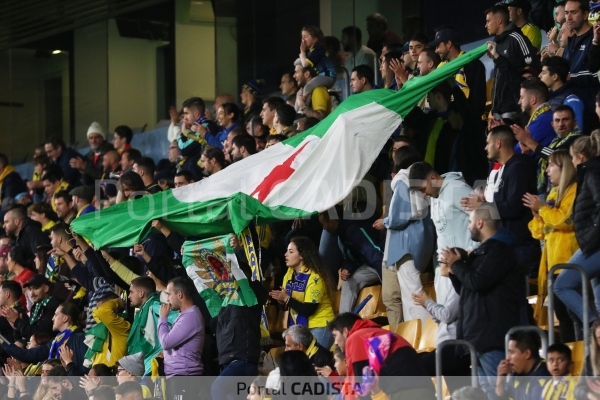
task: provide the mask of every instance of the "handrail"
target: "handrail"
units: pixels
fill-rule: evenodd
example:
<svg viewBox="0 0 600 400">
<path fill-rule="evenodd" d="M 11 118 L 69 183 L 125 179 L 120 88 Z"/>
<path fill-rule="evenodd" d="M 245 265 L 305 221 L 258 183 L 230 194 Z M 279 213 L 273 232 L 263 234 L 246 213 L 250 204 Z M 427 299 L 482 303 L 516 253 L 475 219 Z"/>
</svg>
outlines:
<svg viewBox="0 0 600 400">
<path fill-rule="evenodd" d="M 465 346 L 469 349 L 471 360 L 471 385 L 474 387 L 478 387 L 477 363 L 478 365 L 477 357 L 477 353 L 473 344 L 464 340 L 454 339 L 452 340 L 448 340 L 441 343 L 437 346 L 435 357 L 436 365 L 436 396 L 437 400 L 443 400 L 442 383 L 442 349 L 448 345 L 460 345 Z"/>
<path fill-rule="evenodd" d="M 508 346 L 511 334 L 517 331 L 532 331 L 538 333 L 542 341 L 542 347 L 543 357 L 546 358 L 548 349 L 548 339 L 545 332 L 540 327 L 534 326 L 529 325 L 527 326 L 517 326 L 512 328 L 506 333 L 505 338 L 505 347 L 506 357 L 508 358 L 509 353 L 508 352 Z"/>
</svg>

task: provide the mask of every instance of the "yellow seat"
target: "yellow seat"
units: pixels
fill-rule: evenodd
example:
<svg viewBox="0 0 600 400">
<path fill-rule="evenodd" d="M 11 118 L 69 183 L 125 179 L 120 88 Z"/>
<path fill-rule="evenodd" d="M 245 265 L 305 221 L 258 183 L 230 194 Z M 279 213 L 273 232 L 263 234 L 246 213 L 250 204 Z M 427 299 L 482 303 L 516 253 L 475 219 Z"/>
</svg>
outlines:
<svg viewBox="0 0 600 400">
<path fill-rule="evenodd" d="M 367 298 L 370 293 L 372 297 L 366 304 L 358 314 L 361 318 L 366 319 L 371 319 L 379 317 L 387 316 L 386 308 L 383 303 L 382 296 L 382 289 L 381 285 L 372 286 L 363 288 L 360 292 L 354 307 L 358 306 L 363 300 Z"/>
<path fill-rule="evenodd" d="M 419 342 L 419 346 L 416 349 L 418 353 L 425 352 L 433 352 L 436 348 L 436 341 L 435 341 L 438 328 L 438 324 L 431 318 L 428 318 L 425 322 Z"/>
<path fill-rule="evenodd" d="M 427 296 L 431 298 L 434 301 L 436 301 L 436 294 L 434 284 L 433 282 L 430 282 L 423 284 L 423 290 Z"/>
<path fill-rule="evenodd" d="M 386 330 L 390 330 L 390 325 L 385 325 L 381 327 L 382 329 Z"/>
<path fill-rule="evenodd" d="M 334 314 L 335 315 L 339 314 L 339 309 L 341 297 L 341 290 L 337 290 L 333 292 L 332 293 L 331 299 L 330 299 Z"/>
<path fill-rule="evenodd" d="M 574 376 L 580 376 L 583 371 L 585 361 L 584 350 L 585 346 L 583 341 L 579 341 L 575 342 L 565 343 L 571 349 L 572 353 L 572 364 L 571 371 Z"/>
<path fill-rule="evenodd" d="M 418 348 L 421 335 L 421 319 L 412 320 L 400 323 L 396 329 L 395 333 L 402 337 L 410 343 L 415 349 Z"/>
</svg>

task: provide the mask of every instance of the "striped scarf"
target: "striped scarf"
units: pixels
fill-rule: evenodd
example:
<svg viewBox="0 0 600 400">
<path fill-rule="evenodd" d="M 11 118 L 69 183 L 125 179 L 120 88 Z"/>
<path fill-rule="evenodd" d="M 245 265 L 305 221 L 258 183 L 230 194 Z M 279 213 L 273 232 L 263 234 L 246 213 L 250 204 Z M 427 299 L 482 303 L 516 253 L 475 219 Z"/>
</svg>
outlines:
<svg viewBox="0 0 600 400">
<path fill-rule="evenodd" d="M 36 323 L 41 317 L 41 312 L 42 308 L 46 307 L 51 298 L 52 297 L 47 297 L 40 302 L 35 304 L 33 311 L 31 313 L 31 317 L 29 321 L 30 325 L 32 325 Z"/>
<path fill-rule="evenodd" d="M 113 292 L 113 287 L 107 283 L 105 279 L 101 277 L 96 277 L 98 278 L 94 278 L 93 283 L 95 289 L 89 300 L 89 303 L 86 314 L 86 331 L 88 331 L 94 327 L 97 324 L 92 314 L 93 311 L 97 306 L 98 299 L 102 298 L 106 294 Z"/>
<path fill-rule="evenodd" d="M 537 183 L 538 193 L 547 193 L 550 189 L 551 185 L 548 178 L 546 174 L 546 170 L 548 165 L 548 160 L 540 157 L 538 164 L 538 172 Z M 574 136 L 580 136 L 581 134 L 578 127 L 576 125 L 574 130 L 562 138 L 557 136 L 552 141 L 548 146 L 553 151 L 561 147 L 567 141 Z"/>
<path fill-rule="evenodd" d="M 311 272 L 307 267 L 303 266 L 301 270 L 302 272 L 297 273 L 293 268 L 289 268 L 284 278 L 287 296 L 304 303 L 305 292 L 307 287 Z M 299 325 L 308 326 L 308 316 L 300 314 L 294 310 L 290 309 L 289 312 L 288 326 Z"/>
<path fill-rule="evenodd" d="M 547 111 L 551 111 L 551 107 L 549 103 L 545 101 L 545 103 L 540 104 L 532 114 L 528 122 L 527 126 L 528 126 L 541 115 Z"/>
<path fill-rule="evenodd" d="M 77 329 L 77 325 L 73 325 L 68 328 L 57 335 L 51 344 L 49 355 L 49 359 L 55 358 L 59 358 L 59 348 L 68 341 L 73 332 Z"/>
</svg>

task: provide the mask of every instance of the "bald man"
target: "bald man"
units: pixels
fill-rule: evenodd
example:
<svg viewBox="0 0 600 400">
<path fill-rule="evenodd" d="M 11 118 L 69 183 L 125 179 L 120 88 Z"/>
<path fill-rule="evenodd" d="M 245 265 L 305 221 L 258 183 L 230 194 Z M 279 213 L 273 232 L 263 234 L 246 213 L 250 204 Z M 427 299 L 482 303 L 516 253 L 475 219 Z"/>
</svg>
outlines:
<svg viewBox="0 0 600 400">
<path fill-rule="evenodd" d="M 106 153 L 103 158 L 102 163 L 103 170 L 103 174 L 101 179 L 109 178 L 109 174 L 112 173 L 117 172 L 121 170 L 120 162 L 121 156 L 117 150 L 111 150 Z"/>
</svg>

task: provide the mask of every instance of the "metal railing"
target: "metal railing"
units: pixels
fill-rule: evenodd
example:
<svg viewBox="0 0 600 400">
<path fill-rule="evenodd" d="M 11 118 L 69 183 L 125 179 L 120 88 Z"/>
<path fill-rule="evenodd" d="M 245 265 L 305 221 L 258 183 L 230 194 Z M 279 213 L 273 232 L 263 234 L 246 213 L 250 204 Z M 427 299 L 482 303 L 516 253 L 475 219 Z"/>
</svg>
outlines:
<svg viewBox="0 0 600 400">
<path fill-rule="evenodd" d="M 555 271 L 562 269 L 578 270 L 581 275 L 582 283 L 583 313 L 583 321 L 584 353 L 586 360 L 589 355 L 589 337 L 590 333 L 589 328 L 589 279 L 585 270 L 585 269 L 578 265 L 566 263 L 564 264 L 558 264 L 551 268 L 548 274 L 547 280 L 548 298 L 548 336 L 550 344 L 554 344 L 555 337 L 554 326 L 554 292 L 553 288 L 554 282 L 553 278 Z"/>
<path fill-rule="evenodd" d="M 471 383 L 473 387 L 478 387 L 477 362 L 477 353 L 474 347 L 469 341 L 455 339 L 442 342 L 442 343 L 437 346 L 435 357 L 436 365 L 436 396 L 437 400 L 443 400 L 442 379 L 442 349 L 448 345 L 460 345 L 465 346 L 469 349 L 471 360 Z"/>
<path fill-rule="evenodd" d="M 532 331 L 538 333 L 542 341 L 542 346 L 543 358 L 546 358 L 547 354 L 548 346 L 548 339 L 546 333 L 540 328 L 536 326 L 532 326 L 528 325 L 529 326 L 517 326 L 510 329 L 505 336 L 505 346 L 506 358 L 508 359 L 509 352 L 508 348 L 511 334 L 517 331 Z"/>
</svg>

